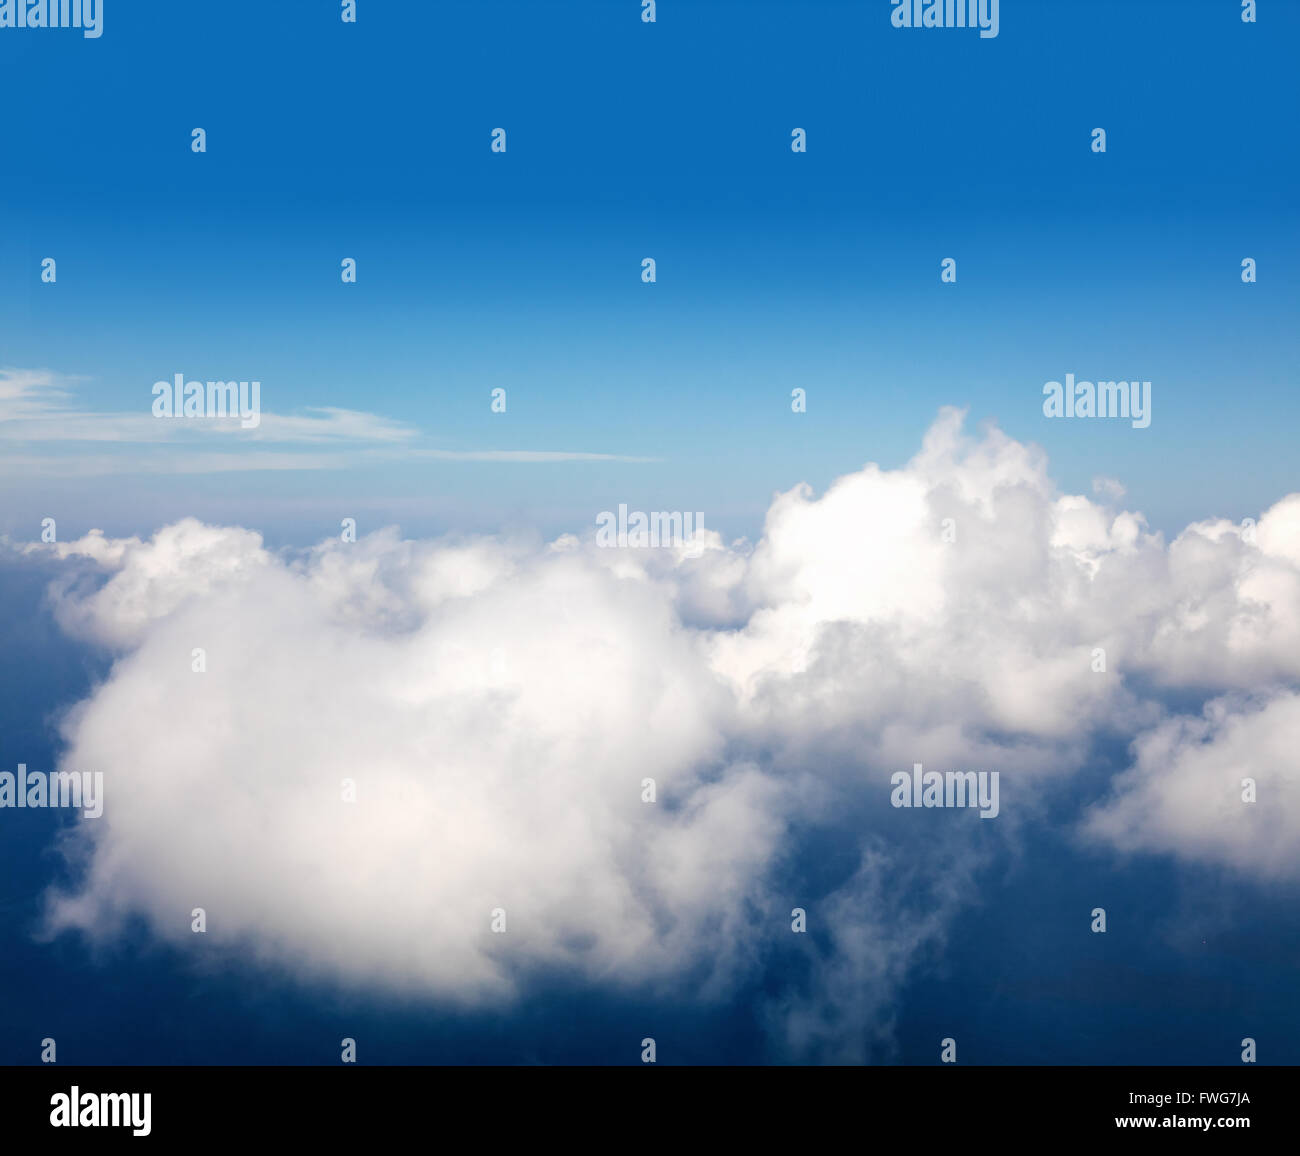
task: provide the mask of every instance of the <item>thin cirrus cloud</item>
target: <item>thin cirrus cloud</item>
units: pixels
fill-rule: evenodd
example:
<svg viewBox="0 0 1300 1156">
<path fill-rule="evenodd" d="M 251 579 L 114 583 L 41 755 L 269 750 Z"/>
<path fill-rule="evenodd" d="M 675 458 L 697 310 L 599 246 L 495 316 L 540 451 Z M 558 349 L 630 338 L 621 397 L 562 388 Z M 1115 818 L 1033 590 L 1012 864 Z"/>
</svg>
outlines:
<svg viewBox="0 0 1300 1156">
<path fill-rule="evenodd" d="M 126 472 L 192 474 L 261 470 L 327 470 L 400 459 L 529 463 L 576 461 L 655 461 L 660 459 L 587 452 L 518 450 L 454 450 L 420 447 L 420 429 L 376 414 L 330 406 L 308 407 L 300 414 L 261 413 L 256 427 L 243 428 L 239 417 L 198 417 L 175 420 L 155 418 L 152 413 L 88 412 L 75 408 L 72 401 L 79 378 L 62 377 L 45 370 L 0 369 L 0 442 L 46 447 L 44 452 L 5 453 L 0 469 L 27 474 L 47 472 L 65 476 L 93 476 Z M 237 438 L 249 445 L 241 450 L 207 448 L 214 438 L 226 442 Z M 110 444 L 132 452 L 85 453 L 85 443 Z M 271 449 L 266 446 L 326 446 L 326 451 Z"/>
<path fill-rule="evenodd" d="M 850 1063 L 888 1050 L 901 985 L 942 945 L 953 916 L 973 900 L 992 847 L 1049 818 L 1049 800 L 1070 799 L 1072 836 L 1101 849 L 1228 871 L 1243 883 L 1300 879 L 1300 766 L 1293 735 L 1300 678 L 1300 494 L 1283 497 L 1249 527 L 1206 520 L 1167 541 L 1134 512 L 1055 489 L 1042 454 L 991 428 L 968 436 L 960 411 L 943 411 L 905 468 L 864 467 L 816 495 L 804 485 L 774 498 L 759 542 L 726 544 L 710 530 L 688 549 L 600 549 L 590 532 L 542 544 L 500 536 L 406 541 L 394 529 L 297 553 L 268 551 L 257 532 L 185 519 L 144 538 L 24 546 L 24 557 L 56 568 L 51 600 L 63 629 L 116 655 L 110 676 L 66 717 L 60 770 L 104 772 L 105 815 L 71 835 L 78 883 L 50 894 L 47 930 L 107 939 L 137 916 L 173 946 L 249 957 L 313 978 L 468 1007 L 507 1002 L 557 973 L 590 985 L 719 999 L 761 973 L 774 950 L 805 952 L 807 967 L 783 970 L 759 1010 L 777 1056 Z M 892 809 L 889 776 L 918 762 L 929 769 L 1001 773 L 1001 813 L 990 823 L 971 812 Z M 857 848 L 847 870 L 814 883 L 793 867 L 833 835 Z M 1127 744 L 1128 762 L 1099 787 L 1089 775 L 1098 743 Z M 804 907 L 819 936 L 790 935 L 792 908 Z M 207 936 L 189 934 L 191 908 L 207 911 Z M 506 911 L 506 935 L 489 929 L 496 908 Z M 1244 778 L 1257 782 L 1257 802 L 1243 802 Z M 193 648 L 205 650 L 206 670 L 191 672 Z"/>
</svg>

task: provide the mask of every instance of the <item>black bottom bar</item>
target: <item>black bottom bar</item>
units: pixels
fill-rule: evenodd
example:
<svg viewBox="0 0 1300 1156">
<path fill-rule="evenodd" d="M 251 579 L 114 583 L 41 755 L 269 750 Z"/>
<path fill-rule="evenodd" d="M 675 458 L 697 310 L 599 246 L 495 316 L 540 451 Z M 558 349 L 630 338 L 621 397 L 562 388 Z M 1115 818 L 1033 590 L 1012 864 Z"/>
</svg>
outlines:
<svg viewBox="0 0 1300 1156">
<path fill-rule="evenodd" d="M 887 1132 L 920 1141 L 978 1139 L 1071 1140 L 1135 1134 L 1149 1144 L 1152 1133 L 1183 1137 L 1208 1134 L 1241 1142 L 1295 1138 L 1297 1068 L 1252 1067 L 1094 1068 L 1071 1067 L 779 1068 L 679 1068 L 650 1065 L 616 1068 L 459 1068 L 342 1066 L 334 1067 L 41 1067 L 0 1069 L 5 1140 L 100 1142 L 111 1134 L 148 1143 L 286 1138 L 301 1142 L 369 1141 L 403 1133 L 436 1141 L 459 1135 L 495 1143 L 518 1139 L 637 1145 L 656 1135 L 683 1142 L 715 1135 L 732 1145 L 752 1138 L 767 1146 L 784 1141 L 814 1147 L 844 1133 L 872 1144 Z"/>
</svg>

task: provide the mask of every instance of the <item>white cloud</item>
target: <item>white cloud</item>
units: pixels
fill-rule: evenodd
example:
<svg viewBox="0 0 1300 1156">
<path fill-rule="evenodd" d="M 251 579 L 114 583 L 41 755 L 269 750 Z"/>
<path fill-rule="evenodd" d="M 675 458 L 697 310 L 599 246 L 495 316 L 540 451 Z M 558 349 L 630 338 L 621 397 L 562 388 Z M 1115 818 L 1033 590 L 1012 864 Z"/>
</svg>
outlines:
<svg viewBox="0 0 1300 1156">
<path fill-rule="evenodd" d="M 1112 501 L 1122 500 L 1126 493 L 1126 487 L 1117 479 L 1105 476 L 1096 476 L 1092 483 L 1094 493 L 1100 498 Z"/>
<path fill-rule="evenodd" d="M 1135 765 L 1116 782 L 1114 797 L 1090 814 L 1086 832 L 1125 851 L 1166 853 L 1190 862 L 1229 867 L 1244 875 L 1270 879 L 1295 878 L 1300 872 L 1300 694 L 1282 691 L 1262 703 L 1217 699 L 1208 705 L 1202 718 L 1171 718 L 1137 740 Z M 1249 803 L 1247 779 L 1255 780 Z"/>
<path fill-rule="evenodd" d="M 436 449 L 413 445 L 422 436 L 417 428 L 380 415 L 330 406 L 306 407 L 302 414 L 261 413 L 256 427 L 246 428 L 240 416 L 163 419 L 152 415 L 152 394 L 139 412 L 88 412 L 76 410 L 70 402 L 77 379 L 42 370 L 0 369 L 0 441 L 39 447 L 41 452 L 0 454 L 0 474 L 90 477 L 117 474 L 199 474 L 270 470 L 323 470 L 418 459 L 452 461 L 539 463 L 583 461 L 651 462 L 660 459 L 578 451 Z M 329 446 L 328 452 L 306 452 L 300 449 L 268 450 L 267 446 Z M 243 449 L 215 450 L 207 448 L 214 440 L 245 443 Z M 85 453 L 86 442 L 112 447 L 98 453 Z"/>
<path fill-rule="evenodd" d="M 726 545 L 713 532 L 691 550 L 608 550 L 569 535 L 547 546 L 496 538 L 407 542 L 392 530 L 292 556 L 270 553 L 253 532 L 181 522 L 145 541 L 92 538 L 57 549 L 105 567 L 106 581 L 55 590 L 61 622 L 121 652 L 109 679 L 68 719 L 66 769 L 105 772 L 106 817 L 81 828 L 90 853 L 84 887 L 52 905 L 52 925 L 107 934 L 124 914 L 142 913 L 161 938 L 198 949 L 188 911 L 208 909 L 208 939 L 302 971 L 469 1002 L 500 998 L 557 968 L 609 985 L 691 983 L 694 991 L 723 990 L 787 924 L 783 871 L 805 840 L 846 824 L 865 849 L 859 873 L 809 903 L 834 946 L 815 966 L 816 990 L 780 997 L 781 1036 L 796 1053 L 857 1056 L 886 1025 L 900 977 L 936 943 L 962 894 L 944 881 L 975 869 L 976 816 L 890 810 L 888 774 L 920 762 L 933 769 L 1001 772 L 1000 833 L 1040 818 L 1048 790 L 1084 766 L 1099 738 L 1136 738 L 1135 763 L 1084 829 L 1123 850 L 1178 854 L 1269 878 L 1300 873 L 1300 799 L 1282 735 L 1294 731 L 1300 660 L 1300 494 L 1279 501 L 1253 528 L 1198 523 L 1167 545 L 1140 517 L 1056 491 L 1042 454 L 990 428 L 970 439 L 956 410 L 942 413 L 913 462 L 895 472 L 868 466 L 815 498 L 805 486 L 775 498 L 759 543 Z M 920 910 L 898 896 L 864 915 L 857 899 L 879 893 L 902 854 L 909 886 L 934 900 Z M 1164 689 L 1221 696 L 1209 721 L 1171 716 Z M 1224 822 L 1227 778 L 1255 775 L 1262 803 Z M 1268 684 L 1278 696 L 1261 710 L 1231 694 Z M 507 909 L 507 935 L 489 932 L 489 911 Z M 656 779 L 661 801 L 641 803 L 641 779 Z M 207 673 L 190 673 L 191 648 L 207 650 Z M 357 781 L 358 803 L 340 802 L 341 780 Z"/>
<path fill-rule="evenodd" d="M 498 998 L 512 990 L 517 969 L 569 966 L 595 977 L 652 978 L 694 959 L 724 960 L 726 952 L 699 937 L 701 923 L 744 908 L 781 829 L 776 784 L 747 766 L 721 767 L 717 718 L 723 690 L 698 655 L 698 640 L 674 623 L 662 592 L 562 553 L 527 554 L 485 541 L 465 547 L 403 543 L 390 536 L 322 547 L 301 564 L 288 566 L 265 551 L 256 535 L 189 521 L 125 551 L 118 570 L 98 594 L 59 603 L 63 622 L 127 649 L 109 682 L 78 712 L 69 735 L 68 765 L 96 764 L 115 787 L 115 801 L 99 829 L 88 889 L 55 905 L 54 924 L 107 928 L 119 914 L 140 909 L 164 938 L 188 944 L 190 908 L 206 907 L 211 942 L 248 942 L 266 958 L 357 981 L 376 980 L 456 1000 Z M 489 912 L 498 905 L 507 911 L 507 935 L 489 932 Z M 191 648 L 207 649 L 207 672 L 190 673 Z M 641 802 L 644 777 L 657 779 L 660 803 Z M 345 778 L 358 784 L 355 805 L 340 800 Z"/>
</svg>

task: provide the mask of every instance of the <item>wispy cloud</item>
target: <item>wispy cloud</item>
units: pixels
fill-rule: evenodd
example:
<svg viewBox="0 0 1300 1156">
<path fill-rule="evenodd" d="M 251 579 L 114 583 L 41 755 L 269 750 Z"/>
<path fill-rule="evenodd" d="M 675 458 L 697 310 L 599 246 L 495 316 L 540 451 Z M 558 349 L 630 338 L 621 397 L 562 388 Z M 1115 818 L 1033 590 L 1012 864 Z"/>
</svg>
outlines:
<svg viewBox="0 0 1300 1156">
<path fill-rule="evenodd" d="M 583 461 L 612 461 L 632 463 L 646 463 L 662 461 L 662 458 L 570 451 L 494 450 L 472 451 L 460 451 L 426 449 L 413 451 L 407 456 L 442 460 L 498 462 L 516 462 L 537 463 Z"/>
<path fill-rule="evenodd" d="M 269 470 L 317 470 L 344 469 L 368 462 L 418 459 L 447 461 L 537 463 L 588 461 L 650 462 L 661 459 L 575 451 L 519 450 L 456 450 L 416 446 L 423 434 L 418 428 L 378 414 L 330 406 L 306 407 L 298 414 L 261 413 L 258 426 L 245 429 L 239 416 L 166 419 L 143 412 L 96 412 L 76 408 L 74 388 L 82 379 L 42 370 L 0 368 L 0 442 L 42 447 L 40 452 L 0 454 L 0 473 L 88 476 L 127 473 L 183 474 Z M 87 454 L 78 447 L 91 443 L 117 447 L 153 447 L 147 453 L 112 451 Z M 213 438 L 226 442 L 237 439 L 247 448 L 209 450 Z M 293 446 L 328 446 L 329 452 L 303 452 Z M 268 446 L 291 447 L 273 451 Z"/>
<path fill-rule="evenodd" d="M 257 428 L 243 428 L 239 416 L 159 419 L 150 412 L 102 412 L 78 410 L 71 402 L 73 380 L 45 370 L 0 369 L 0 440 L 32 442 L 92 442 L 146 444 L 192 442 L 216 435 L 239 436 L 249 441 L 281 443 L 362 442 L 396 443 L 419 437 L 418 429 L 375 414 L 336 407 L 308 407 L 299 415 L 261 414 Z"/>
</svg>

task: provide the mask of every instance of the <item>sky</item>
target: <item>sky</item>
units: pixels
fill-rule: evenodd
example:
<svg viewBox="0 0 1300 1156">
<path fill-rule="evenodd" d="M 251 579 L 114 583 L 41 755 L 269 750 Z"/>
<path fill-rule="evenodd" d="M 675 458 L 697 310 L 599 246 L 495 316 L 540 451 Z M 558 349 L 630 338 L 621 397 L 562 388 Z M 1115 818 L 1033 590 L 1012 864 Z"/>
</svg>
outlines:
<svg viewBox="0 0 1300 1156">
<path fill-rule="evenodd" d="M 29 1063 L 47 1034 L 84 1063 L 335 1062 L 343 1034 L 375 1062 L 634 1063 L 648 1034 L 672 1063 L 932 1063 L 945 1036 L 975 1063 L 1231 1063 L 1243 1036 L 1268 1036 L 1267 1062 L 1298 1062 L 1300 771 L 1289 735 L 1300 722 L 1300 509 L 1293 440 L 1300 417 L 1300 155 L 1293 126 L 1300 5 L 1264 0 L 1254 25 L 1228 0 L 1001 3 L 998 35 L 891 27 L 889 0 L 665 0 L 647 24 L 637 0 L 360 0 L 354 25 L 332 0 L 276 6 L 104 2 L 103 32 L 0 30 L 0 767 L 103 769 L 110 807 L 102 820 L 0 809 L 0 956 L 6 987 L 85 992 L 84 1000 L 9 1002 L 0 1018 L 0 1062 Z M 885 782 L 915 763 L 1004 774 L 1000 818 L 891 809 Z M 175 377 L 260 381 L 259 426 L 154 417 L 154 384 Z M 1045 417 L 1043 386 L 1067 377 L 1150 382 L 1151 423 Z M 600 513 L 620 508 L 699 512 L 708 532 L 698 549 L 609 551 L 593 542 Z M 518 921 L 518 951 L 463 930 L 501 901 Z M 1224 786 L 1249 773 L 1265 788 L 1256 813 L 1227 807 Z M 342 810 L 321 784 L 356 776 L 371 809 Z M 631 787 L 649 775 L 665 789 L 650 813 Z M 198 895 L 214 915 L 206 939 L 189 930 Z M 791 937 L 793 907 L 810 912 L 807 936 Z"/>
<path fill-rule="evenodd" d="M 251 519 L 283 541 L 312 542 L 347 516 L 424 533 L 522 524 L 575 533 L 616 503 L 704 510 L 728 537 L 755 537 L 771 494 L 805 480 L 819 488 L 868 461 L 901 465 L 943 404 L 1046 447 L 1066 487 L 1085 494 L 1096 474 L 1121 479 L 1152 523 L 1171 532 L 1202 515 L 1251 516 L 1285 489 L 1297 359 L 1296 143 L 1276 119 L 1297 95 L 1289 52 L 1300 12 L 1278 3 L 1253 27 L 1226 3 L 1006 4 L 998 36 L 891 28 L 888 3 L 669 3 L 646 25 L 637 6 L 610 2 L 367 4 L 352 26 L 326 1 L 255 11 L 108 4 L 101 38 L 14 29 L 4 45 L 5 142 L 14 178 L 4 182 L 0 280 L 2 364 L 71 380 L 65 405 L 86 413 L 147 414 L 154 382 L 174 377 L 260 380 L 265 411 L 299 416 L 330 407 L 376 415 L 410 436 L 257 445 L 277 468 L 196 475 L 198 455 L 120 443 L 27 445 L 6 481 L 5 533 L 63 513 L 71 529 L 134 532 L 187 513 Z M 1065 376 L 1152 381 L 1155 421 L 1142 432 L 1096 423 L 1085 431 L 1042 417 L 1042 385 Z M 424 459 L 415 448 L 456 453 L 539 451 L 657 460 L 510 462 Z M 94 498 L 65 478 L 67 455 L 98 460 Z M 1258 283 L 1241 283 L 1242 258 L 1258 261 Z M 192 128 L 207 129 L 208 152 L 190 152 Z M 46 256 L 59 261 L 56 285 L 39 280 Z M 808 390 L 807 413 L 790 413 L 794 387 Z M 340 282 L 342 258 L 358 261 L 357 283 Z M 940 261 L 957 260 L 957 283 L 940 283 Z M 507 389 L 507 413 L 490 411 L 492 389 Z M 493 128 L 507 129 L 507 153 L 490 151 Z M 807 153 L 790 150 L 794 127 L 807 130 Z M 1109 134 L 1104 156 L 1090 151 L 1097 126 Z M 645 256 L 657 261 L 655 284 L 640 280 Z"/>
</svg>

